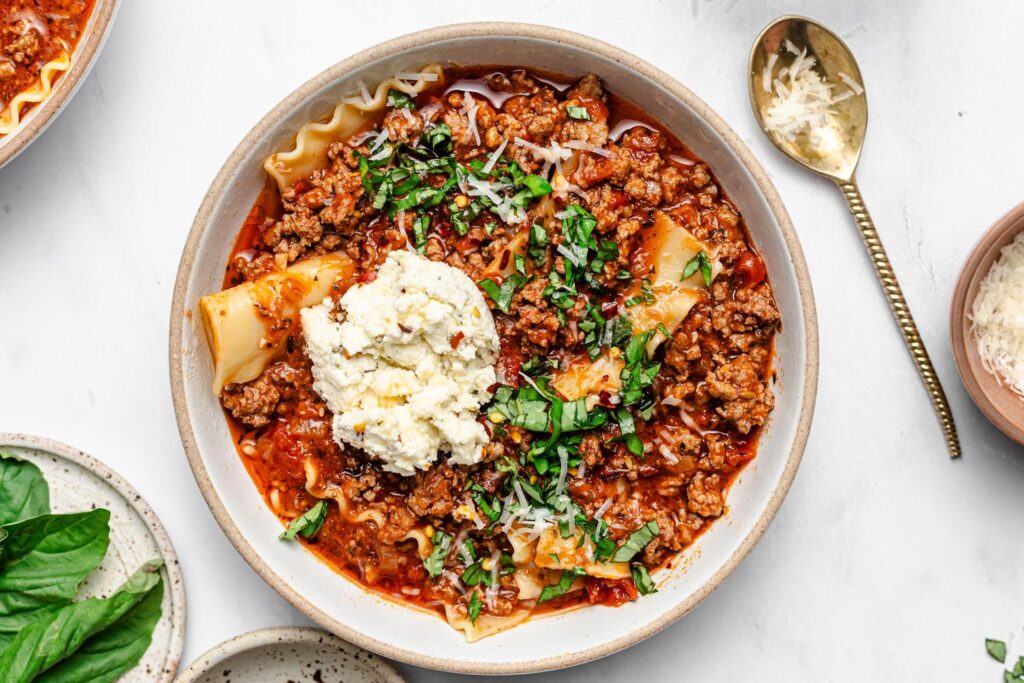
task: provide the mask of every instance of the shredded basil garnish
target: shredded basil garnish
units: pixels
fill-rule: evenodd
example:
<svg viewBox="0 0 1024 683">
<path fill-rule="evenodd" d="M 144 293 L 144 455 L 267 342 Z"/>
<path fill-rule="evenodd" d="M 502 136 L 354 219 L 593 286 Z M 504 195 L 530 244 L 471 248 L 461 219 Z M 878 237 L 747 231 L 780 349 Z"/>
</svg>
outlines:
<svg viewBox="0 0 1024 683">
<path fill-rule="evenodd" d="M 435 578 L 440 575 L 444 568 L 444 565 L 451 548 L 453 537 L 450 535 L 438 530 L 433 535 L 432 540 L 434 547 L 430 555 L 423 560 L 423 565 L 430 577 Z"/>
<path fill-rule="evenodd" d="M 567 114 L 571 119 L 588 121 L 592 120 L 588 110 L 584 107 L 576 106 L 567 106 L 566 109 Z"/>
<path fill-rule="evenodd" d="M 568 592 L 576 578 L 586 574 L 585 570 L 579 566 L 563 572 L 557 584 L 545 586 L 537 600 L 537 604 L 541 604 L 563 595 Z"/>
<path fill-rule="evenodd" d="M 410 96 L 395 89 L 390 89 L 388 95 L 387 102 L 387 106 L 400 109 L 413 109 L 415 106 L 415 102 Z"/>
<path fill-rule="evenodd" d="M 693 257 L 689 260 L 684 268 L 681 278 L 681 281 L 691 277 L 699 269 L 705 282 L 706 286 L 710 287 L 712 280 L 712 273 L 713 275 L 711 260 L 705 251 L 701 250 Z"/>
<path fill-rule="evenodd" d="M 656 521 L 652 520 L 630 535 L 626 542 L 615 551 L 612 557 L 612 561 L 617 562 L 628 562 L 638 553 L 642 551 L 651 541 L 655 537 L 659 535 L 660 531 Z"/>
<path fill-rule="evenodd" d="M 319 501 L 302 515 L 292 520 L 287 529 L 279 535 L 280 540 L 294 540 L 299 534 L 308 539 L 314 537 L 321 529 L 326 519 L 328 508 L 326 501 Z"/>
<path fill-rule="evenodd" d="M 467 608 L 467 610 L 471 623 L 475 625 L 475 622 L 478 617 L 482 607 L 482 602 L 477 591 L 474 591 L 471 596 Z"/>
<path fill-rule="evenodd" d="M 643 564 L 635 564 L 631 566 L 631 573 L 633 578 L 634 584 L 641 595 L 646 595 L 657 592 L 654 582 L 647 569 Z"/>
<path fill-rule="evenodd" d="M 512 273 L 504 278 L 500 286 L 488 278 L 477 283 L 490 297 L 501 311 L 508 314 L 511 301 L 516 290 L 527 282 L 527 278 L 518 273 Z"/>
</svg>

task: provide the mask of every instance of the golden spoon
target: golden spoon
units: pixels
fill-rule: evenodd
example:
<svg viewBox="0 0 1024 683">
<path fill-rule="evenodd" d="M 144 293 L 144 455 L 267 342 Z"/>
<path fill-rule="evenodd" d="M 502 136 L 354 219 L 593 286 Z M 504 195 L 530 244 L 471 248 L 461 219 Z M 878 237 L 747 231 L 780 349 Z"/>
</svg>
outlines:
<svg viewBox="0 0 1024 683">
<path fill-rule="evenodd" d="M 749 89 L 753 111 L 761 128 L 777 148 L 797 163 L 835 182 L 842 191 L 860 232 L 886 296 L 942 426 L 951 458 L 959 457 L 961 451 L 954 420 L 941 385 L 928 355 L 885 251 L 861 196 L 855 173 L 863 145 L 868 115 L 866 98 L 860 85 L 863 81 L 858 65 L 846 44 L 826 28 L 807 18 L 784 15 L 765 28 L 754 42 L 749 61 Z M 791 50 L 792 45 L 816 60 L 813 69 L 824 82 L 833 86 L 832 92 L 846 98 L 833 104 L 809 125 L 796 132 L 789 130 L 780 133 L 779 116 L 769 117 L 776 88 L 772 85 L 765 89 L 765 69 L 771 65 L 771 84 L 777 78 L 785 78 L 782 69 L 790 69 L 797 57 Z"/>
</svg>

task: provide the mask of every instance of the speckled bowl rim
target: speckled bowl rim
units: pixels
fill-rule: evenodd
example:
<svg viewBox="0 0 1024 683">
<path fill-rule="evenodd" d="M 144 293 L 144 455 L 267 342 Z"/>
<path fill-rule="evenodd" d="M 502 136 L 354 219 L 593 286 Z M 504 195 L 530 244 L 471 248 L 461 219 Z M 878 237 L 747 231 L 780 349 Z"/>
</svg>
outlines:
<svg viewBox="0 0 1024 683">
<path fill-rule="evenodd" d="M 90 20 L 91 26 L 85 40 L 76 46 L 71 66 L 59 79 L 50 94 L 41 102 L 33 106 L 26 118 L 13 132 L 0 138 L 0 169 L 23 151 L 54 121 L 85 79 L 107 39 L 119 5 L 119 0 L 96 0 Z"/>
<path fill-rule="evenodd" d="M 187 667 L 175 681 L 175 683 L 194 683 L 220 663 L 238 654 L 267 646 L 284 643 L 297 644 L 319 644 L 325 642 L 337 645 L 341 649 L 351 648 L 356 650 L 360 648 L 326 631 L 312 627 L 274 627 L 247 632 L 218 644 L 203 654 Z M 374 655 L 373 664 L 387 683 L 404 683 L 405 679 L 387 662 Z"/>
<path fill-rule="evenodd" d="M 423 30 L 381 43 L 356 54 L 313 77 L 274 107 L 240 142 L 221 169 L 204 198 L 187 239 L 175 283 L 170 319 L 169 360 L 174 409 L 185 451 L 202 493 L 219 525 L 243 557 L 268 584 L 304 614 L 332 632 L 357 645 L 381 655 L 418 666 L 451 672 L 479 674 L 522 674 L 569 667 L 594 660 L 629 647 L 661 631 L 695 607 L 727 578 L 754 546 L 773 519 L 791 485 L 803 455 L 814 412 L 819 362 L 818 331 L 811 281 L 799 241 L 780 196 L 762 166 L 738 136 L 717 113 L 674 78 L 637 57 L 602 41 L 559 28 L 511 22 L 483 22 L 452 25 Z M 806 352 L 801 404 L 792 443 L 783 471 L 763 513 L 736 551 L 708 581 L 663 616 L 608 643 L 571 653 L 531 660 L 526 652 L 521 660 L 497 664 L 423 655 L 367 636 L 334 619 L 297 592 L 258 555 L 237 528 L 213 486 L 193 434 L 185 392 L 182 356 L 184 310 L 187 288 L 196 254 L 213 210 L 245 157 L 274 125 L 314 93 L 351 70 L 378 59 L 442 40 L 494 36 L 542 40 L 573 46 L 607 58 L 655 82 L 685 103 L 715 131 L 742 163 L 765 198 L 779 226 L 793 266 L 801 300 Z"/>
<path fill-rule="evenodd" d="M 7 446 L 33 449 L 49 453 L 71 461 L 96 474 L 116 490 L 139 515 L 145 523 L 156 542 L 167 574 L 167 587 L 171 595 L 171 635 L 167 658 L 161 675 L 154 679 L 155 683 L 169 683 L 173 680 L 181 658 L 184 642 L 186 618 L 186 607 L 183 576 L 175 549 L 160 519 L 139 492 L 114 470 L 78 448 L 50 439 L 33 435 L 13 433 L 0 433 L 0 448 Z"/>
</svg>

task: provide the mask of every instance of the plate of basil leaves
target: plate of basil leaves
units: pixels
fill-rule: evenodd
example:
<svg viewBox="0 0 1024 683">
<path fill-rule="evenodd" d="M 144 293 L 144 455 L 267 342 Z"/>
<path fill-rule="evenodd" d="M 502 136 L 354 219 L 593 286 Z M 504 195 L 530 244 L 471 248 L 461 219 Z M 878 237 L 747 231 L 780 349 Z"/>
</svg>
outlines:
<svg viewBox="0 0 1024 683">
<path fill-rule="evenodd" d="M 60 443 L 27 435 L 0 434 L 0 681 L 15 683 L 34 681 L 45 683 L 170 682 L 177 669 L 183 643 L 185 616 L 184 590 L 178 560 L 163 526 L 139 494 L 116 473 L 83 452 Z"/>
</svg>

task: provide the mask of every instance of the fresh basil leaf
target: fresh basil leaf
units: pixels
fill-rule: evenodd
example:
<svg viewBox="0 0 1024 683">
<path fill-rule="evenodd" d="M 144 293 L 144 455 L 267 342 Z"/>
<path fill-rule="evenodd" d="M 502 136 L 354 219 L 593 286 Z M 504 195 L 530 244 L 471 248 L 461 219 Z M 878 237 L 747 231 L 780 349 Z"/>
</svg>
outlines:
<svg viewBox="0 0 1024 683">
<path fill-rule="evenodd" d="M 656 521 L 652 520 L 630 535 L 626 542 L 615 551 L 612 557 L 612 562 L 628 562 L 638 553 L 644 549 L 651 541 L 655 537 L 659 535 L 660 531 Z"/>
<path fill-rule="evenodd" d="M 0 449 L 0 525 L 5 525 L 50 512 L 49 499 L 49 488 L 42 474 L 36 465 L 28 461 L 19 459 L 11 452 Z"/>
<path fill-rule="evenodd" d="M 641 595 L 646 595 L 657 592 L 655 585 L 646 567 L 641 564 L 633 564 L 631 570 L 634 584 Z"/>
<path fill-rule="evenodd" d="M 493 522 L 498 520 L 500 516 L 500 504 L 496 499 L 493 505 L 487 500 L 483 493 L 475 492 L 472 497 L 477 506 L 485 516 Z"/>
<path fill-rule="evenodd" d="M 1018 658 L 1018 659 L 1013 668 L 1013 674 L 1019 677 L 1024 676 L 1024 654 Z"/>
<path fill-rule="evenodd" d="M 159 562 L 152 562 L 145 565 L 134 574 L 109 598 L 88 598 L 79 602 L 68 604 L 50 619 L 32 622 L 18 632 L 7 647 L 0 654 L 0 680 L 12 682 L 28 681 L 75 653 L 88 639 L 115 624 L 146 597 L 160 583 Z"/>
<path fill-rule="evenodd" d="M 482 562 L 476 562 L 465 568 L 461 578 L 462 582 L 468 586 L 484 585 L 489 586 L 493 584 L 491 572 L 482 568 Z"/>
<path fill-rule="evenodd" d="M 528 255 L 538 264 L 542 264 L 546 258 L 546 248 L 550 241 L 548 233 L 542 224 L 534 222 L 530 228 L 528 250 Z"/>
<path fill-rule="evenodd" d="M 542 196 L 551 192 L 552 188 L 549 182 L 542 176 L 530 174 L 524 177 L 522 182 L 531 192 L 533 197 L 537 197 Z"/>
<path fill-rule="evenodd" d="M 545 586 L 537 600 L 537 604 L 541 604 L 548 601 L 561 596 L 568 592 L 576 578 L 586 574 L 585 570 L 579 567 L 575 567 L 562 573 L 557 584 L 549 585 Z"/>
<path fill-rule="evenodd" d="M 430 217 L 425 214 L 414 219 L 413 224 L 414 245 L 417 252 L 422 255 L 425 254 L 425 249 L 427 234 L 430 223 Z"/>
<path fill-rule="evenodd" d="M 508 314 L 511 301 L 516 290 L 527 282 L 528 279 L 518 273 L 512 273 L 504 278 L 500 286 L 492 280 L 488 279 L 482 280 L 477 283 L 483 291 L 487 293 L 501 311 Z"/>
<path fill-rule="evenodd" d="M 454 538 L 450 535 L 440 531 L 435 531 L 432 540 L 434 547 L 430 555 L 423 560 L 424 567 L 427 571 L 429 576 L 433 578 L 439 576 L 444 569 L 444 565 L 450 550 L 453 539 Z"/>
<path fill-rule="evenodd" d="M 1005 662 L 1007 652 L 1007 648 L 1005 642 L 993 639 L 986 639 L 985 642 L 986 650 L 991 657 L 1001 663 Z"/>
<path fill-rule="evenodd" d="M 641 293 L 627 299 L 624 304 L 627 308 L 642 304 L 649 304 L 654 303 L 655 299 L 651 282 L 646 278 L 642 278 L 641 283 Z"/>
<path fill-rule="evenodd" d="M 34 679 L 35 683 L 112 683 L 137 665 L 151 644 L 153 632 L 160 619 L 164 588 L 162 578 L 145 595 L 142 600 L 111 625 L 85 641 L 72 655 Z"/>
<path fill-rule="evenodd" d="M 284 540 L 294 540 L 299 533 L 305 538 L 309 539 L 314 537 L 321 529 L 326 519 L 328 511 L 328 506 L 326 501 L 321 500 L 299 517 L 292 520 L 286 530 L 280 534 L 279 539 Z"/>
<path fill-rule="evenodd" d="M 634 433 L 627 433 L 612 439 L 612 442 L 621 442 L 625 444 L 628 451 L 638 457 L 643 458 L 644 454 L 644 445 L 642 440 Z"/>
<path fill-rule="evenodd" d="M 681 278 L 681 281 L 691 277 L 699 269 L 705 282 L 706 286 L 710 287 L 713 273 L 711 261 L 707 253 L 703 249 L 689 260 L 684 268 Z"/>
<path fill-rule="evenodd" d="M 0 635 L 15 633 L 40 615 L 40 611 L 63 605 L 74 599 L 82 580 L 100 565 L 109 545 L 109 510 L 97 509 L 88 512 L 58 515 L 43 515 L 2 527 L 9 534 L 0 547 Z"/>
<path fill-rule="evenodd" d="M 387 102 L 387 106 L 400 109 L 413 109 L 415 106 L 415 102 L 410 96 L 395 89 L 390 89 L 388 95 Z"/>
<path fill-rule="evenodd" d="M 470 619 L 471 623 L 475 625 L 475 622 L 478 617 L 482 607 L 482 602 L 479 597 L 479 593 L 475 590 L 471 596 L 467 607 L 468 615 Z"/>
<path fill-rule="evenodd" d="M 576 106 L 567 106 L 566 109 L 567 114 L 571 119 L 588 121 L 592 120 L 588 110 L 584 107 Z"/>
<path fill-rule="evenodd" d="M 451 130 L 447 124 L 440 123 L 424 131 L 421 135 L 421 139 L 433 152 L 439 156 L 450 154 L 452 147 L 452 135 Z"/>
</svg>

